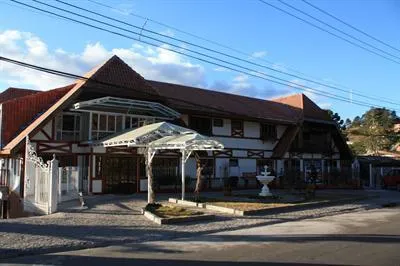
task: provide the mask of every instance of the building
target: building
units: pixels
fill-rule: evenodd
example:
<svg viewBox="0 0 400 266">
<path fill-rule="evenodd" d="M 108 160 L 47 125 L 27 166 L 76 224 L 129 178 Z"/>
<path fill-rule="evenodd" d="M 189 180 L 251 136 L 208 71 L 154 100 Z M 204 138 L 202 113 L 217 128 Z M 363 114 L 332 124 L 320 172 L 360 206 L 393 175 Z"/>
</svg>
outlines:
<svg viewBox="0 0 400 266">
<path fill-rule="evenodd" d="M 0 132 L 2 171 L 6 171 L 8 176 L 7 185 L 22 198 L 27 185 L 25 174 L 27 136 L 38 156 L 46 162 L 55 154 L 62 174 L 61 182 L 66 182 L 76 190 L 88 193 L 130 193 L 142 191 L 141 180 L 145 179 L 144 161 L 140 149 L 93 146 L 96 141 L 124 130 L 160 121 L 168 121 L 188 127 L 222 142 L 226 148 L 222 151 L 211 151 L 199 154 L 206 165 L 204 173 L 208 178 L 207 186 L 213 188 L 221 187 L 221 179 L 228 176 L 248 177 L 256 175 L 265 164 L 271 166 L 279 177 L 291 171 L 298 173 L 300 178 L 306 177 L 315 168 L 322 182 L 326 182 L 326 177 L 329 173 L 350 167 L 351 153 L 337 127 L 328 114 L 303 94 L 298 94 L 269 101 L 225 93 L 144 79 L 120 59 L 115 56 L 87 74 L 85 79 L 64 87 L 42 92 L 11 88 L 0 94 L 1 105 Z M 157 154 L 154 164 L 154 174 L 160 186 L 171 189 L 177 186 L 176 178 L 179 174 L 179 154 L 169 152 Z M 192 179 L 195 175 L 195 159 L 189 158 L 186 172 Z M 245 179 L 240 179 L 239 184 L 245 183 Z"/>
</svg>

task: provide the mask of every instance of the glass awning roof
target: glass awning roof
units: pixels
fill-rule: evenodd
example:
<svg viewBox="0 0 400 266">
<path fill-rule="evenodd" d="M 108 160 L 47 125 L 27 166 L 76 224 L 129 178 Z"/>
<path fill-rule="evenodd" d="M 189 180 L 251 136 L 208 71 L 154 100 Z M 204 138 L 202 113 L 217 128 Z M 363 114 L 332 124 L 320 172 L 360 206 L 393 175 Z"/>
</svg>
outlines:
<svg viewBox="0 0 400 266">
<path fill-rule="evenodd" d="M 73 106 L 73 110 L 85 112 L 91 112 L 100 111 L 105 112 L 127 114 L 132 115 L 149 116 L 157 118 L 166 119 L 171 120 L 180 117 L 180 113 L 162 104 L 155 102 L 137 100 L 114 97 L 107 96 L 109 97 L 104 97 L 76 103 Z"/>
</svg>

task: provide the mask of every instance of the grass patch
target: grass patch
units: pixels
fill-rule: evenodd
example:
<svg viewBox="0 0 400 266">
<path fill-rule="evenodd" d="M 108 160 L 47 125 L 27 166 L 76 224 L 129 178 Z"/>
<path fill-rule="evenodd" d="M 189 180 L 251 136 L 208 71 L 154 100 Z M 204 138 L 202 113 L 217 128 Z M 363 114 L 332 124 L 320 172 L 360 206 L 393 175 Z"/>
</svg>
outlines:
<svg viewBox="0 0 400 266">
<path fill-rule="evenodd" d="M 200 215 L 204 214 L 201 212 L 190 210 L 186 208 L 176 206 L 172 206 L 157 204 L 148 204 L 145 208 L 145 210 L 153 213 L 162 218 L 183 217 L 199 215 Z"/>
<path fill-rule="evenodd" d="M 229 208 L 238 210 L 243 211 L 257 210 L 264 209 L 277 208 L 282 207 L 291 206 L 294 204 L 284 203 L 270 203 L 250 202 L 243 202 L 223 201 L 214 201 L 216 202 L 212 202 L 212 205 Z"/>
</svg>

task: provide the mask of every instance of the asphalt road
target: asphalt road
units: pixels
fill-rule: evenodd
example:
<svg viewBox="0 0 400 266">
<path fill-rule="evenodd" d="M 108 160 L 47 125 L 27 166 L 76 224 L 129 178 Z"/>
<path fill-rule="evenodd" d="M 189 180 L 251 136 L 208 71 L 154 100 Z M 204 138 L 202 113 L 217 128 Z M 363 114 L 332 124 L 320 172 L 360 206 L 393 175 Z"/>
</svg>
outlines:
<svg viewBox="0 0 400 266">
<path fill-rule="evenodd" d="M 385 208 L 326 217 L 278 224 L 226 232 L 170 241 L 147 242 L 139 244 L 132 244 L 33 256 L 29 256 L 11 259 L 1 263 L 9 265 L 102 265 L 190 265 L 313 265 L 400 265 L 400 208 Z"/>
</svg>

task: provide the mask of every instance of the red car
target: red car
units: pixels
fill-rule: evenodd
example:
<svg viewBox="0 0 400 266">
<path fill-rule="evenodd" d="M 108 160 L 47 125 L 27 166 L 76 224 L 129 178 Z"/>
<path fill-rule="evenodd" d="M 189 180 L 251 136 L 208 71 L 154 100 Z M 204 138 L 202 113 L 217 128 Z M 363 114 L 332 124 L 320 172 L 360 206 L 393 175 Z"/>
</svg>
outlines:
<svg viewBox="0 0 400 266">
<path fill-rule="evenodd" d="M 389 171 L 383 179 L 383 184 L 384 188 L 394 187 L 397 188 L 398 191 L 400 191 L 400 169 L 394 169 L 390 171 Z"/>
</svg>

